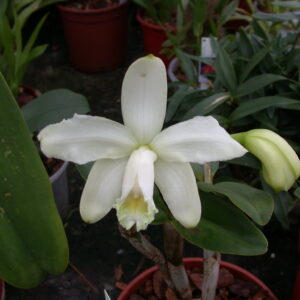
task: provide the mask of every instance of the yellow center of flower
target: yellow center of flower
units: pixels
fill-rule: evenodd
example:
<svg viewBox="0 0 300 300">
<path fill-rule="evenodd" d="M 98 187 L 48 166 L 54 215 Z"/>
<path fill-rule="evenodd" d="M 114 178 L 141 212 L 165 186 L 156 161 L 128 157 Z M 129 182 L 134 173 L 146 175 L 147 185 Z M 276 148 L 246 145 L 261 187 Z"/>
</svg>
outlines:
<svg viewBox="0 0 300 300">
<path fill-rule="evenodd" d="M 122 209 L 134 212 L 145 213 L 146 213 L 148 209 L 148 205 L 145 201 L 141 190 L 136 180 L 134 185 L 131 191 L 125 200 L 122 205 Z"/>
</svg>

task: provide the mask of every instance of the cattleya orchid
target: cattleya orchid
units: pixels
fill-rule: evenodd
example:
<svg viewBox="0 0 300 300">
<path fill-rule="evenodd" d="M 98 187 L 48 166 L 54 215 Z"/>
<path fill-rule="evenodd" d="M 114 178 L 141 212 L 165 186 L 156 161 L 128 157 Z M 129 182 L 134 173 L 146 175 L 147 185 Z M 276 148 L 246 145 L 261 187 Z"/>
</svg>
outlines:
<svg viewBox="0 0 300 300">
<path fill-rule="evenodd" d="M 121 102 L 124 125 L 102 117 L 76 115 L 72 118 L 46 127 L 38 135 L 42 151 L 48 156 L 82 164 L 95 161 L 89 175 L 81 197 L 80 212 L 84 221 L 91 223 L 96 222 L 106 215 L 114 207 L 117 211 L 117 216 L 121 225 L 127 229 L 135 226 L 138 231 L 145 228 L 152 222 L 157 211 L 153 198 L 154 183 L 156 184 L 173 216 L 186 228 L 191 228 L 198 224 L 201 214 L 201 204 L 193 171 L 189 162 L 202 164 L 213 161 L 226 160 L 242 156 L 247 151 L 224 130 L 213 117 L 196 117 L 190 120 L 176 124 L 162 131 L 166 111 L 167 99 L 167 80 L 165 66 L 160 59 L 151 55 L 136 60 L 129 68 L 123 80 Z"/>
</svg>

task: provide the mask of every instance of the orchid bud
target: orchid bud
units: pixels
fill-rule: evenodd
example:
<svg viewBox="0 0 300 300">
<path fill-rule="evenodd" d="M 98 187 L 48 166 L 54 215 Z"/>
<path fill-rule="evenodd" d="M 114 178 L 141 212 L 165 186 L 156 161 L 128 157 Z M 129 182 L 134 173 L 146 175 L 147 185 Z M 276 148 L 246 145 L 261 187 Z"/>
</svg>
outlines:
<svg viewBox="0 0 300 300">
<path fill-rule="evenodd" d="M 263 176 L 265 180 L 274 190 L 278 192 L 283 190 L 287 191 L 293 185 L 295 181 L 300 175 L 300 162 L 298 156 L 289 144 L 279 135 L 267 129 L 255 129 L 250 131 L 231 135 L 232 137 L 242 144 L 248 151 L 254 155 L 261 161 L 263 170 Z"/>
</svg>

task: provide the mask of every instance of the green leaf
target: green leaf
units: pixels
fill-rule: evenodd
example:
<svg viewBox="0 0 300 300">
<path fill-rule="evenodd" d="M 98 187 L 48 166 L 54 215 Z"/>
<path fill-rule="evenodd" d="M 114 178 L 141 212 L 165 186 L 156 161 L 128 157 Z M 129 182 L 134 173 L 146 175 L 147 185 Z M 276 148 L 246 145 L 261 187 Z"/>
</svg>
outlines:
<svg viewBox="0 0 300 300">
<path fill-rule="evenodd" d="M 220 45 L 216 42 L 217 51 L 216 68 L 216 72 L 218 77 L 222 83 L 231 93 L 233 95 L 235 94 L 237 87 L 237 79 L 233 63 L 229 55 L 225 49 Z M 214 39 L 211 40 L 214 41 Z"/>
<path fill-rule="evenodd" d="M 265 41 L 269 42 L 270 38 L 270 37 L 265 29 L 262 25 L 262 22 L 255 19 L 253 19 L 252 22 L 252 26 L 255 33 Z"/>
<path fill-rule="evenodd" d="M 279 96 L 265 96 L 267 97 L 263 97 L 251 100 L 248 100 L 240 104 L 231 114 L 229 118 L 231 122 L 232 121 L 239 119 L 257 112 L 267 108 L 270 107 L 279 107 L 287 109 L 291 109 L 300 110 L 300 101 Z"/>
<path fill-rule="evenodd" d="M 222 25 L 226 23 L 232 16 L 235 11 L 236 8 L 238 7 L 239 1 L 235 0 L 233 1 L 229 1 L 229 2 L 224 8 L 221 12 L 220 18 L 219 21 L 220 25 Z"/>
<path fill-rule="evenodd" d="M 75 113 L 82 114 L 88 113 L 90 109 L 88 103 L 86 99 L 83 95 L 75 93 L 69 90 L 65 89 L 57 89 L 45 93 L 30 102 L 26 105 L 22 107 L 22 112 L 25 119 L 29 127 L 32 132 L 41 130 L 43 128 L 47 125 L 54 123 L 60 122 L 65 118 L 71 118 Z"/>
<path fill-rule="evenodd" d="M 277 5 L 283 7 L 289 8 L 300 9 L 300 2 L 298 1 L 275 1 L 271 3 L 273 4 L 271 5 Z"/>
<path fill-rule="evenodd" d="M 189 110 L 187 112 L 182 118 L 182 120 L 186 120 L 192 118 L 196 116 L 201 116 L 206 115 L 212 112 L 213 110 L 221 105 L 228 100 L 229 96 L 230 97 L 228 93 L 218 93 L 201 100 L 200 100 L 198 104 L 197 104 Z"/>
<path fill-rule="evenodd" d="M 295 189 L 294 193 L 295 197 L 300 198 L 300 187 L 299 187 Z"/>
<path fill-rule="evenodd" d="M 287 199 L 287 192 L 282 192 L 278 193 L 273 190 L 265 181 L 262 175 L 259 177 L 261 178 L 262 186 L 265 191 L 270 194 L 274 201 L 274 213 L 277 219 L 283 228 L 288 230 L 289 228 L 289 222 L 288 217 L 289 207 Z"/>
<path fill-rule="evenodd" d="M 244 69 L 240 77 L 240 82 L 243 82 L 248 76 L 251 72 L 264 58 L 269 52 L 269 48 L 267 47 L 261 49 L 254 55 L 253 55 L 249 61 L 244 68 Z"/>
<path fill-rule="evenodd" d="M 253 18 L 266 21 L 277 22 L 282 22 L 291 21 L 298 17 L 294 14 L 289 12 L 285 13 L 271 13 L 257 12 L 259 13 L 252 14 Z"/>
<path fill-rule="evenodd" d="M 178 232 L 189 242 L 199 247 L 218 252 L 230 254 L 243 255 L 259 255 L 266 252 L 268 244 L 266 239 L 261 231 L 237 208 L 232 205 L 227 199 L 222 199 L 214 195 L 201 192 L 200 197 L 203 209 L 203 213 L 199 223 L 194 229 L 187 229 L 174 220 L 172 222 Z"/>
<path fill-rule="evenodd" d="M 211 192 L 218 193 L 224 195 L 229 198 L 230 201 L 245 213 L 259 225 L 265 225 L 270 219 L 273 212 L 274 206 L 273 200 L 268 193 L 258 189 L 252 187 L 243 183 L 231 182 L 222 182 L 215 184 L 208 184 L 203 182 L 199 182 L 198 187 L 205 192 Z"/>
<path fill-rule="evenodd" d="M 255 76 L 251 78 L 245 82 L 240 85 L 237 90 L 237 97 L 241 97 L 255 92 L 277 81 L 282 80 L 289 80 L 285 77 L 280 75 L 272 74 L 260 74 L 262 75 Z"/>
<path fill-rule="evenodd" d="M 175 49 L 175 52 L 178 59 L 181 67 L 187 77 L 188 83 L 195 85 L 197 81 L 197 76 L 195 67 L 193 63 L 190 58 L 187 57 L 184 52 L 179 49 Z"/>
<path fill-rule="evenodd" d="M 23 53 L 25 57 L 25 61 L 27 56 L 34 45 L 35 42 L 42 27 L 45 22 L 47 15 L 45 15 L 39 22 L 36 26 L 34 30 L 30 36 L 27 43 L 26 44 L 24 48 Z"/>
<path fill-rule="evenodd" d="M 243 166 L 252 168 L 256 169 L 260 169 L 261 167 L 261 163 L 255 156 L 248 152 L 249 153 L 247 153 L 241 157 L 237 158 L 227 161 L 227 163 L 230 163 Z"/>
<path fill-rule="evenodd" d="M 200 37 L 203 31 L 203 25 L 206 20 L 207 16 L 207 2 L 205 1 L 193 1 L 192 12 L 192 20 L 193 32 L 195 37 Z"/>
<path fill-rule="evenodd" d="M 76 168 L 79 172 L 81 176 L 84 180 L 87 180 L 89 174 L 92 167 L 94 163 L 95 162 L 91 162 L 81 165 L 75 164 Z"/>
<path fill-rule="evenodd" d="M 187 86 L 185 85 L 181 85 L 178 90 L 168 99 L 168 103 L 166 115 L 166 122 L 168 122 L 173 118 L 176 113 L 177 110 L 186 97 L 193 94 L 198 93 L 198 91 L 196 90 L 189 90 Z"/>
<path fill-rule="evenodd" d="M 7 0 L 4 0 L 0 1 L 0 17 L 2 18 L 4 15 L 6 11 L 8 1 Z"/>
<path fill-rule="evenodd" d="M 0 73 L 0 126 L 1 130 L 0 141 L 0 167 L 2 175 L 0 181 L 0 278 L 17 287 L 30 288 L 39 284 L 44 278 L 47 273 L 57 274 L 64 271 L 68 263 L 68 245 L 63 226 L 55 205 L 49 178 L 43 166 L 37 150 L 17 105 L 11 94 L 5 81 Z"/>
</svg>

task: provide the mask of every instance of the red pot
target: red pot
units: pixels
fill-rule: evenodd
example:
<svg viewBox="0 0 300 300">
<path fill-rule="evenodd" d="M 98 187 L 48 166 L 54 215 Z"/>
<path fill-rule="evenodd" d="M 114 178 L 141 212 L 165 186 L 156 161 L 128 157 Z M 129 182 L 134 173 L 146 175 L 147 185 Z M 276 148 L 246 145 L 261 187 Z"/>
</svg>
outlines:
<svg viewBox="0 0 300 300">
<path fill-rule="evenodd" d="M 37 90 L 31 87 L 26 85 L 22 85 L 20 89 L 20 92 L 16 99 L 20 107 L 21 107 L 25 105 L 42 94 Z"/>
<path fill-rule="evenodd" d="M 143 15 L 141 11 L 140 10 L 137 14 L 137 19 L 141 26 L 142 31 L 143 33 L 144 43 L 144 47 L 146 54 L 152 54 L 162 59 L 167 67 L 169 63 L 171 59 L 172 58 L 168 58 L 165 54 L 160 53 L 163 48 L 162 44 L 167 40 L 167 36 L 165 32 L 166 31 L 175 31 L 175 27 L 174 29 L 168 29 L 151 23 L 147 22 L 143 19 Z"/>
<path fill-rule="evenodd" d="M 222 261 L 220 266 L 226 268 L 234 275 L 241 279 L 249 281 L 256 284 L 258 286 L 263 290 L 267 292 L 269 296 L 274 300 L 278 300 L 277 298 L 265 284 L 252 274 L 244 269 L 231 263 Z M 145 271 L 128 284 L 128 285 L 123 291 L 120 295 L 117 300 L 128 300 L 132 294 L 136 292 L 142 284 L 148 280 L 158 270 L 156 266 Z M 201 267 L 203 263 L 203 258 L 184 258 L 184 264 L 186 268 Z"/>
<path fill-rule="evenodd" d="M 128 7 L 129 3 L 127 2 L 121 4 L 117 4 L 104 8 L 99 9 L 83 10 L 61 5 L 58 5 L 70 54 L 71 61 L 78 70 L 86 72 L 96 72 L 104 70 L 111 70 L 121 65 L 125 58 L 127 46 L 128 14 Z"/>
<path fill-rule="evenodd" d="M 5 298 L 5 292 L 4 281 L 0 279 L 0 300 L 4 300 Z"/>
</svg>

